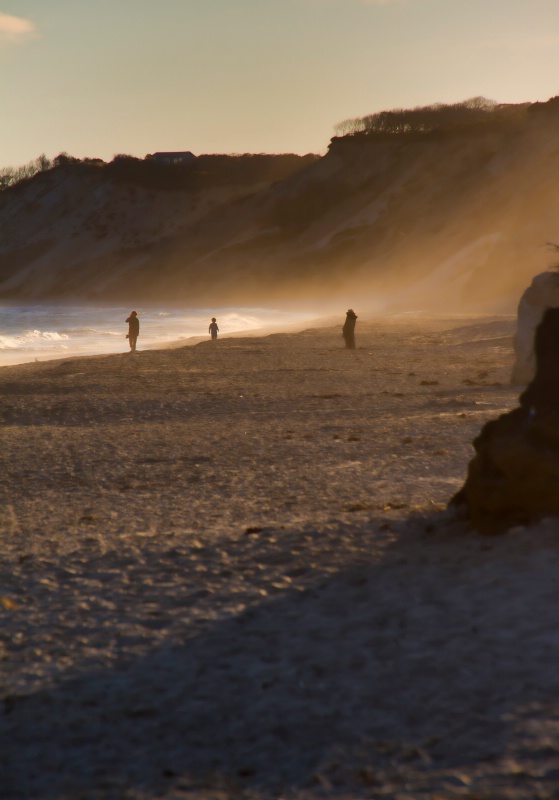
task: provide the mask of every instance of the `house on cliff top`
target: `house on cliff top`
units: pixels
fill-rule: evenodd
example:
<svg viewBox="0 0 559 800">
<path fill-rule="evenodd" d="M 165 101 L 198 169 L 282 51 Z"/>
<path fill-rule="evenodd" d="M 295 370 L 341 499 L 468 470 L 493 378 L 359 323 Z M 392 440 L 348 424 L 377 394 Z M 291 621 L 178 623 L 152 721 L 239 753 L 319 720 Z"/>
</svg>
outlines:
<svg viewBox="0 0 559 800">
<path fill-rule="evenodd" d="M 185 165 L 193 163 L 196 159 L 196 157 L 191 151 L 180 151 L 178 152 L 158 152 L 146 155 L 146 159 L 154 160 L 160 163 L 164 163 L 170 165 Z"/>
</svg>

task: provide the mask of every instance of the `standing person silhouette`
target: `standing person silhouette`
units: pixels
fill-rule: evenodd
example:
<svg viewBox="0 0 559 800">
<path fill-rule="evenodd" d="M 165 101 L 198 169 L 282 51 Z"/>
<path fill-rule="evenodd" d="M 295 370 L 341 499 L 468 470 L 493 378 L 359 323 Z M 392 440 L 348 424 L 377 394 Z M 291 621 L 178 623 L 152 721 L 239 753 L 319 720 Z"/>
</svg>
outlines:
<svg viewBox="0 0 559 800">
<path fill-rule="evenodd" d="M 211 334 L 211 338 L 212 340 L 216 340 L 218 335 L 219 329 L 218 324 L 217 326 L 216 318 L 212 318 L 212 320 L 209 326 L 209 333 Z"/>
<path fill-rule="evenodd" d="M 346 349 L 356 349 L 355 340 L 355 327 L 357 316 L 353 310 L 354 309 L 349 309 L 346 313 L 346 319 L 342 329 L 342 333 L 345 343 Z"/>
<path fill-rule="evenodd" d="M 130 351 L 132 352 L 136 352 L 136 345 L 140 327 L 139 320 L 136 310 L 133 310 L 130 315 L 125 321 L 129 324 L 129 331 L 126 337 L 129 339 Z"/>
</svg>

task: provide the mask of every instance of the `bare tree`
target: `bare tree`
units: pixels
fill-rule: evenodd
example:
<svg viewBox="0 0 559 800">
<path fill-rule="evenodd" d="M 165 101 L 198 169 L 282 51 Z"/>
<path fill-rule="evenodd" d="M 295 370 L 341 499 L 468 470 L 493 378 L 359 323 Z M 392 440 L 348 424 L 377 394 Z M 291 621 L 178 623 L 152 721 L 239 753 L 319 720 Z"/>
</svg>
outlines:
<svg viewBox="0 0 559 800">
<path fill-rule="evenodd" d="M 407 109 L 396 109 L 383 111 L 357 119 L 349 119 L 338 124 L 335 128 L 337 135 L 354 135 L 359 133 L 376 134 L 406 134 L 426 132 L 453 128 L 461 125 L 488 121 L 497 117 L 499 106 L 495 101 L 479 96 L 467 100 L 463 102 L 449 105 L 437 103 L 426 106 Z"/>
<path fill-rule="evenodd" d="M 21 181 L 32 177 L 37 173 L 46 171 L 52 168 L 53 164 L 43 152 L 38 158 L 18 167 L 14 167 L 10 166 L 0 169 L 0 191 L 4 190 L 16 184 Z"/>
</svg>

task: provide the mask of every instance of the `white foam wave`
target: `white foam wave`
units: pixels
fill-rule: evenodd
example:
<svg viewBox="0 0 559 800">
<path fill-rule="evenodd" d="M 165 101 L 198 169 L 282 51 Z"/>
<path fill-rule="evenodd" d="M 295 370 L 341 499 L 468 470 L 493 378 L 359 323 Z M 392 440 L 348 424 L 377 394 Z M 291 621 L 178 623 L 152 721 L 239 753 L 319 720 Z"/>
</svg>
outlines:
<svg viewBox="0 0 559 800">
<path fill-rule="evenodd" d="M 123 332 L 119 332 L 107 330 L 102 330 L 94 328 L 77 328 L 73 329 L 67 329 L 68 336 L 65 338 L 69 338 L 69 336 L 96 336 L 121 337 Z M 65 334 L 60 334 L 63 336 Z"/>
<path fill-rule="evenodd" d="M 0 349 L 4 350 L 33 347 L 41 343 L 57 343 L 66 341 L 70 338 L 68 335 L 59 333 L 55 331 L 26 330 L 16 335 L 0 335 Z"/>
</svg>

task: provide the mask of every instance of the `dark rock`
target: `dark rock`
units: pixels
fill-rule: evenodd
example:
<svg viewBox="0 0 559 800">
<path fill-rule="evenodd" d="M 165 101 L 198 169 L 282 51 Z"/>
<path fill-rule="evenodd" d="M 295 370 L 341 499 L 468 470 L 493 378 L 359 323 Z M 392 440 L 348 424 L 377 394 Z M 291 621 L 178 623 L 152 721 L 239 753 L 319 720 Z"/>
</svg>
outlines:
<svg viewBox="0 0 559 800">
<path fill-rule="evenodd" d="M 467 478 L 463 488 L 451 499 L 451 505 L 465 510 L 474 526 L 483 534 L 501 533 L 514 526 L 532 523 L 543 517 L 559 515 L 559 308 L 546 311 L 537 330 L 535 339 L 536 375 L 520 398 L 520 407 L 487 423 L 473 442 L 476 454 L 469 465 Z"/>
</svg>

